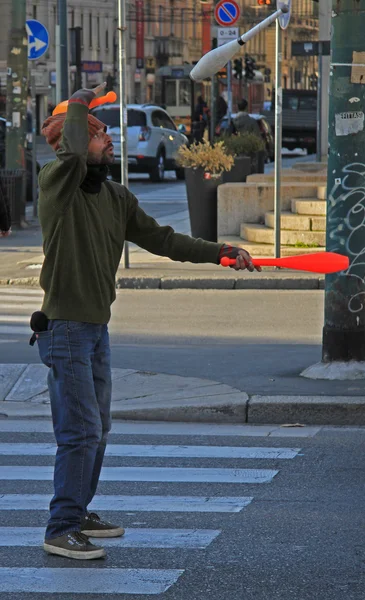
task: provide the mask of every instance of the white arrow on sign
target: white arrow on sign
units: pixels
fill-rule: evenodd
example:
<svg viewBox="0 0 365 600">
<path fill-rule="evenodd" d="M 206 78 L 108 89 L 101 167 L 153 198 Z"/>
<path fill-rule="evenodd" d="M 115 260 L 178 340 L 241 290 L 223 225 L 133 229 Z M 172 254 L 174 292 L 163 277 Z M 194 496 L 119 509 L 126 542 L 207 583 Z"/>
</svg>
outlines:
<svg viewBox="0 0 365 600">
<path fill-rule="evenodd" d="M 33 37 L 34 41 L 29 43 L 28 46 L 28 51 L 30 55 L 32 49 L 35 48 L 36 53 L 37 52 L 44 47 L 48 45 L 43 41 L 35 37 L 32 32 L 28 24 L 26 24 L 26 28 L 28 36 L 29 37 Z"/>
</svg>

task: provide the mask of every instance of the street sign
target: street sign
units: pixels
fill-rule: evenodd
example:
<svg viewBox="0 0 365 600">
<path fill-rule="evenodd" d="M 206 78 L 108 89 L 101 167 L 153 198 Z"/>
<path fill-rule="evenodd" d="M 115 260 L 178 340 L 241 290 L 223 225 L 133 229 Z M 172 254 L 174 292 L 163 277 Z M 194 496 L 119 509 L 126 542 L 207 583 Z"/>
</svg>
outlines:
<svg viewBox="0 0 365 600">
<path fill-rule="evenodd" d="M 278 19 L 281 29 L 286 29 L 288 26 L 290 21 L 291 13 L 291 0 L 277 0 L 277 9 L 281 9 L 283 6 L 287 6 L 290 10 L 286 13 L 283 13 Z"/>
<path fill-rule="evenodd" d="M 330 55 L 330 41 L 313 42 L 292 41 L 292 56 L 318 56 L 320 53 L 322 56 L 326 56 Z M 320 51 L 320 44 L 322 45 L 321 52 Z"/>
<path fill-rule="evenodd" d="M 235 39 L 238 39 L 239 35 L 239 28 L 237 27 L 218 27 L 217 30 L 217 41 L 218 47 L 219 47 Z"/>
<path fill-rule="evenodd" d="M 28 37 L 28 60 L 37 60 L 47 51 L 49 43 L 49 35 L 47 30 L 45 26 L 38 21 L 34 20 L 26 20 L 26 29 Z"/>
<path fill-rule="evenodd" d="M 221 0 L 216 4 L 214 13 L 215 19 L 218 24 L 223 27 L 229 27 L 235 23 L 236 23 L 240 16 L 240 10 L 239 6 L 235 0 Z"/>
</svg>

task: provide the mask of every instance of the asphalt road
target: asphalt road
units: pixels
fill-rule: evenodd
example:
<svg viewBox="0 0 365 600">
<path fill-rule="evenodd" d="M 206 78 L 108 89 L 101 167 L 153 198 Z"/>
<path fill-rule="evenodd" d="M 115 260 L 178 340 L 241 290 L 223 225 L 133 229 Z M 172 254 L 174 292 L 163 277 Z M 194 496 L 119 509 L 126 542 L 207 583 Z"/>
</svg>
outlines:
<svg viewBox="0 0 365 600">
<path fill-rule="evenodd" d="M 225 426 L 221 436 L 217 426 L 162 424 L 157 432 L 152 425 L 115 423 L 108 445 L 124 444 L 120 456 L 105 458 L 105 469 L 120 467 L 113 481 L 101 481 L 96 500 L 104 505 L 103 516 L 128 528 L 125 538 L 106 548 L 107 559 L 95 561 L 74 561 L 46 555 L 41 547 L 49 500 L 52 494 L 52 481 L 39 474 L 42 467 L 53 467 L 53 456 L 41 456 L 38 444 L 54 445 L 49 421 L 13 422 L 0 420 L 0 600 L 141 600 L 146 597 L 172 600 L 363 600 L 365 581 L 364 502 L 364 428 L 324 428 L 281 430 L 279 436 L 265 434 L 265 428 L 253 428 L 255 436 L 238 426 Z M 125 446 L 135 450 L 135 457 L 125 457 Z M 199 456 L 202 450 L 212 453 L 209 459 Z M 263 457 L 264 452 L 277 452 L 280 447 L 280 454 Z M 190 451 L 190 458 L 181 458 L 182 451 Z M 239 457 L 243 451 L 252 453 L 252 457 Z M 138 478 L 127 475 L 138 471 Z M 113 502 L 125 503 L 116 508 Z M 193 499 L 197 505 L 188 506 Z M 265 474 L 266 482 L 259 480 Z"/>
<path fill-rule="evenodd" d="M 236 290 L 232 291 L 170 290 L 118 290 L 116 301 L 113 306 L 110 327 L 113 366 L 210 379 L 226 383 L 250 394 L 323 395 L 365 395 L 365 381 L 312 381 L 299 377 L 300 371 L 321 360 L 321 339 L 323 323 L 323 291 Z M 0 363 L 39 363 L 37 348 L 29 346 L 29 315 L 41 306 L 41 295 L 38 290 L 5 289 L 0 288 Z"/>
</svg>

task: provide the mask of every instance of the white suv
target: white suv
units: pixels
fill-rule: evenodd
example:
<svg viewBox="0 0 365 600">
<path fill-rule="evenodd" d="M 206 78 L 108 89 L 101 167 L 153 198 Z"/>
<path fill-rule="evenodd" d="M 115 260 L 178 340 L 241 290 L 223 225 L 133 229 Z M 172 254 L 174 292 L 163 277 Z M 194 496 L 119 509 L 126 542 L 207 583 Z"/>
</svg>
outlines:
<svg viewBox="0 0 365 600">
<path fill-rule="evenodd" d="M 176 165 L 175 159 L 178 149 L 181 145 L 188 144 L 188 140 L 186 136 L 178 131 L 172 119 L 164 109 L 154 104 L 127 105 L 127 136 L 128 158 L 128 171 L 142 173 L 148 172 L 152 181 L 159 182 L 164 179 L 165 170 L 175 170 L 178 179 L 184 179 L 184 170 Z M 110 168 L 112 177 L 119 180 L 120 174 L 121 151 L 120 146 L 120 104 L 105 104 L 90 111 L 94 116 L 107 125 L 107 132 L 111 137 L 113 142 L 115 155 L 115 162 Z"/>
</svg>

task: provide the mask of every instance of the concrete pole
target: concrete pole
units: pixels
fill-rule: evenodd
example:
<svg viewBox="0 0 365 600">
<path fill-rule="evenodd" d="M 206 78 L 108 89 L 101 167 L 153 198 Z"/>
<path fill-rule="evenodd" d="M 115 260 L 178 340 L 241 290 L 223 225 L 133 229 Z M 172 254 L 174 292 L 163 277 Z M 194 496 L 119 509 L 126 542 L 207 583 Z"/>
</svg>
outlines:
<svg viewBox="0 0 365 600">
<path fill-rule="evenodd" d="M 330 66 L 330 56 L 321 56 L 321 63 L 321 137 L 320 148 L 322 161 L 327 160 L 328 154 L 328 129 L 329 107 L 329 88 Z M 319 41 L 326 41 L 330 40 L 331 26 L 331 18 L 332 0 L 321 0 L 318 5 L 319 7 Z"/>
<path fill-rule="evenodd" d="M 6 114 L 8 123 L 6 137 L 6 169 L 21 169 L 25 168 L 24 150 L 25 146 L 26 130 L 27 91 L 28 71 L 28 40 L 25 27 L 26 15 L 26 0 L 12 0 L 11 19 L 11 27 L 8 42 L 7 73 L 7 87 Z"/>
<path fill-rule="evenodd" d="M 56 38 L 56 70 L 57 74 L 56 85 L 56 91 L 57 103 L 69 99 L 68 68 L 68 39 L 67 16 L 67 0 L 57 0 L 57 15 Z"/>
<path fill-rule="evenodd" d="M 363 58 L 363 19 L 365 12 L 365 0 L 349 3 L 344 1 L 332 0 L 332 23 L 329 110 L 329 149 L 327 183 L 327 233 L 326 250 L 348 255 L 351 264 L 347 271 L 325 276 L 325 321 L 323 331 L 322 362 L 306 370 L 302 375 L 317 379 L 352 379 L 365 378 L 365 224 L 364 162 L 365 130 L 363 109 L 365 102 L 365 62 Z"/>
<path fill-rule="evenodd" d="M 127 33 L 126 16 L 126 0 L 118 0 L 118 21 L 119 43 L 118 63 L 119 71 L 119 84 L 120 106 L 120 122 L 121 144 L 121 185 L 128 187 L 128 161 L 127 138 L 127 67 L 126 44 Z M 129 249 L 128 242 L 125 242 L 124 249 L 124 267 L 129 269 Z"/>
</svg>

